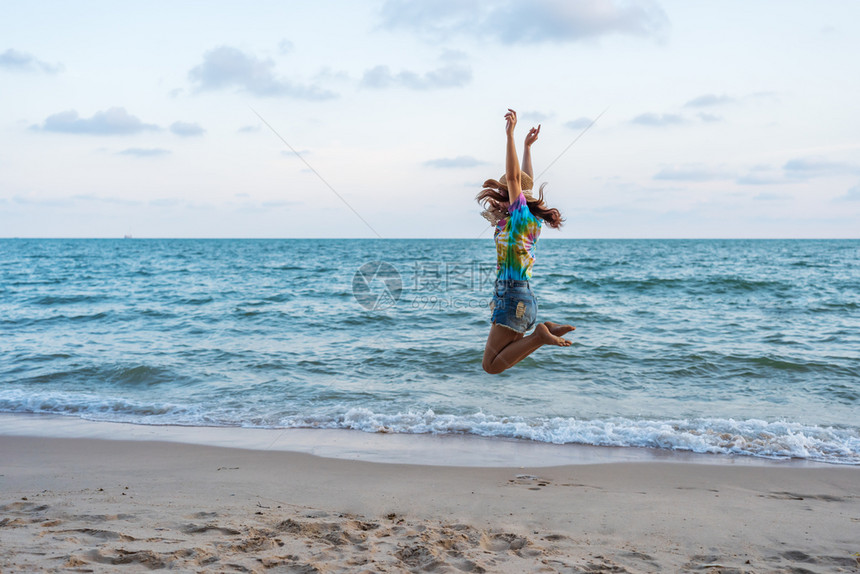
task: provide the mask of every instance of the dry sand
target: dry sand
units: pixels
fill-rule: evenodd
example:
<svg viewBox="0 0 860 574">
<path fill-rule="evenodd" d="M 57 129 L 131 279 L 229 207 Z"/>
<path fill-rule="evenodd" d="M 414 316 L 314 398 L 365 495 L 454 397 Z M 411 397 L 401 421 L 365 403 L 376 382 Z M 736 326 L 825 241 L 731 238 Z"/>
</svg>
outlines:
<svg viewBox="0 0 860 574">
<path fill-rule="evenodd" d="M 860 572 L 860 468 L 689 464 L 664 462 L 639 462 L 527 468 L 478 468 L 392 464 L 323 458 L 297 452 L 273 452 L 160 442 L 0 436 L 0 572 L 113 572 L 168 568 L 190 572 Z"/>
</svg>

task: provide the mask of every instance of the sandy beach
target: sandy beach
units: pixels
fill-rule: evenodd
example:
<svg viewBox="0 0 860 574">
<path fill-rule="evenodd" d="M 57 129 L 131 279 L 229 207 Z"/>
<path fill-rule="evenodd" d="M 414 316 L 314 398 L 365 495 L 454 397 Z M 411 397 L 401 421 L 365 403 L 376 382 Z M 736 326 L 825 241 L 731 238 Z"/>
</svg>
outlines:
<svg viewBox="0 0 860 574">
<path fill-rule="evenodd" d="M 193 572 L 839 572 L 860 572 L 860 474 L 856 468 L 825 466 L 703 464 L 646 462 L 499 468 L 390 464 L 319 457 L 299 452 L 253 450 L 154 441 L 0 436 L 0 572 L 111 572 L 130 566 L 132 570 L 165 569 Z"/>
</svg>

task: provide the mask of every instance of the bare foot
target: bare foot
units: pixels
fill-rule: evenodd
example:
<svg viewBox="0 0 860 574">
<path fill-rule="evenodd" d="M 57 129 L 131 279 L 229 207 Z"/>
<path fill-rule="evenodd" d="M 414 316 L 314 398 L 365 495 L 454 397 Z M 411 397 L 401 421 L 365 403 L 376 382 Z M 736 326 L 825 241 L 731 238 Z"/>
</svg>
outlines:
<svg viewBox="0 0 860 574">
<path fill-rule="evenodd" d="M 567 346 L 571 346 L 571 341 L 565 339 L 550 332 L 549 328 L 547 327 L 546 323 L 540 323 L 535 329 L 535 333 L 543 344 L 548 345 Z"/>
<path fill-rule="evenodd" d="M 567 333 L 571 331 L 575 330 L 575 326 L 567 325 L 568 324 L 562 325 L 549 321 L 543 322 L 547 327 L 550 333 L 556 336 L 562 336 Z"/>
</svg>

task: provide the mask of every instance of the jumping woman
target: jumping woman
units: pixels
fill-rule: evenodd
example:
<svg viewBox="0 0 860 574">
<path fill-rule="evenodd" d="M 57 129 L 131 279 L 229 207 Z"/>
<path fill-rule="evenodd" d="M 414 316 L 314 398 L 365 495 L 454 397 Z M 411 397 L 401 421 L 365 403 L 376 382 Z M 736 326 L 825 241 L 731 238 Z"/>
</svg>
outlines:
<svg viewBox="0 0 860 574">
<path fill-rule="evenodd" d="M 563 222 L 559 209 L 549 209 L 543 201 L 543 184 L 537 199 L 532 195 L 533 177 L 530 148 L 539 136 L 540 126 L 531 129 L 526 137 L 521 169 L 518 163 L 514 134 L 517 121 L 516 112 L 509 109 L 506 115 L 506 171 L 500 180 L 487 180 L 477 198 L 486 208 L 482 215 L 495 226 L 494 236 L 497 255 L 497 273 L 491 305 L 492 324 L 485 348 L 482 366 L 487 373 L 498 374 L 518 363 L 543 345 L 571 346 L 571 342 L 561 336 L 576 328 L 547 321 L 536 326 L 532 334 L 524 336 L 536 323 L 537 301 L 530 287 L 535 248 L 543 221 L 557 230 Z"/>
</svg>

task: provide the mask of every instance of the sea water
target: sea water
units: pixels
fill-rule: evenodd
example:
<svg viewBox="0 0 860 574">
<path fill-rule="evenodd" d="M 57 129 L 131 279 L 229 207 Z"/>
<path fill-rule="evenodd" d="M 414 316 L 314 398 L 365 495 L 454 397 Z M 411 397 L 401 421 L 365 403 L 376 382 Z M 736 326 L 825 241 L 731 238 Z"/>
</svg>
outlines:
<svg viewBox="0 0 860 574">
<path fill-rule="evenodd" d="M 538 320 L 575 324 L 571 348 L 545 347 L 501 375 L 487 375 L 481 367 L 495 266 L 493 240 L 346 240 L 0 239 L 0 412 L 60 414 L 94 420 L 156 425 L 335 428 L 394 433 L 458 433 L 556 443 L 655 448 L 860 465 L 860 240 L 541 240 L 531 286 L 539 301 Z"/>
</svg>

